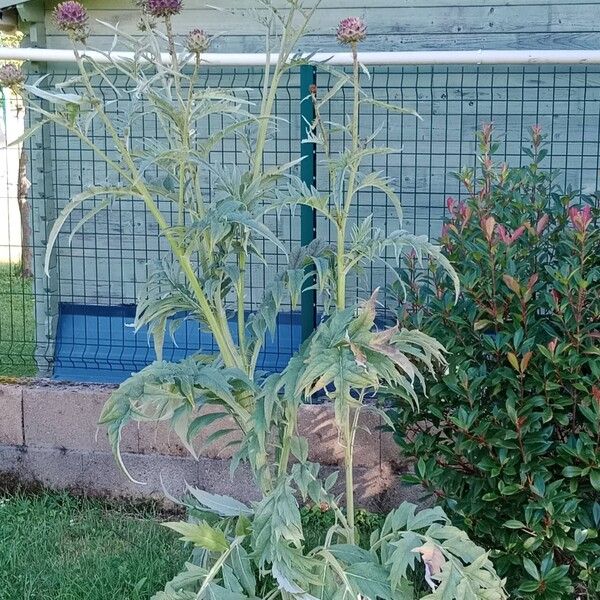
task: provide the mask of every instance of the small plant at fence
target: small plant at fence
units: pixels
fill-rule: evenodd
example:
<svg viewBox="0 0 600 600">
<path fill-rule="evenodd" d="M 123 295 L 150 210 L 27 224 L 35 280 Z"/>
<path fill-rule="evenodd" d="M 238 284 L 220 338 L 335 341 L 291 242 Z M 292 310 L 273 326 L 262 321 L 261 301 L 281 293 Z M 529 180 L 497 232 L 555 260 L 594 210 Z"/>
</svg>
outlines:
<svg viewBox="0 0 600 600">
<path fill-rule="evenodd" d="M 479 133 L 479 175 L 468 169 L 457 174 L 469 197 L 464 201 L 448 200 L 449 216 L 443 228 L 442 241 L 449 259 L 461 269 L 461 294 L 456 306 L 449 280 L 434 264 L 428 273 L 411 267 L 403 275 L 408 296 L 398 311 L 404 326 L 418 326 L 444 343 L 449 351 L 449 366 L 440 381 L 430 386 L 428 402 L 417 412 L 398 407 L 394 417 L 402 450 L 419 461 L 407 481 L 424 485 L 476 541 L 493 549 L 494 563 L 500 573 L 506 575 L 514 597 L 553 599 L 570 597 L 597 598 L 600 591 L 600 503 L 600 212 L 597 198 L 579 198 L 572 193 L 561 193 L 555 184 L 556 174 L 540 167 L 547 152 L 540 127 L 531 129 L 531 145 L 523 149 L 529 163 L 518 169 L 497 163 L 491 125 Z"/>
<path fill-rule="evenodd" d="M 260 1 L 269 34 L 277 31 L 280 51 L 272 65 L 267 58 L 259 113 L 236 93 L 201 86 L 208 39 L 202 30 L 192 30 L 181 48 L 172 30 L 172 17 L 181 10 L 180 0 L 146 0 L 142 6 L 140 39 L 114 33 L 134 52 L 132 59 L 111 59 L 106 67 L 78 47 L 88 34 L 88 17 L 82 6 L 70 0 L 55 9 L 56 24 L 73 39 L 79 74 L 52 92 L 37 84 L 24 86 L 27 93 L 45 102 L 30 107 L 41 116 L 36 128 L 49 122 L 63 127 L 108 166 L 115 180 L 90 187 L 73 198 L 62 211 L 49 236 L 48 257 L 63 225 L 87 201 L 95 202 L 72 232 L 105 207 L 133 198 L 144 201 L 171 253 L 153 268 L 138 305 L 136 327 L 149 326 L 159 360 L 124 382 L 108 401 L 101 418 L 120 465 L 126 470 L 118 448 L 123 428 L 131 421 L 167 421 L 194 455 L 196 436 L 210 425 L 220 425 L 217 436 L 229 432 L 232 422 L 241 434 L 233 464 L 249 464 L 262 498 L 252 505 L 190 487 L 183 501 L 195 515 L 187 522 L 171 523 L 171 527 L 199 549 L 195 561 L 154 597 L 158 600 L 273 598 L 293 599 L 506 598 L 486 553 L 452 525 L 439 507 L 416 512 L 415 505 L 404 504 L 389 514 L 363 550 L 357 543 L 354 502 L 353 445 L 361 411 L 373 409 L 364 400 L 382 389 L 401 390 L 415 404 L 414 380 L 425 378 L 415 363 L 444 364 L 442 345 L 417 330 L 375 327 L 377 292 L 361 303 L 347 302 L 346 280 L 357 268 L 382 257 L 387 250 L 433 256 L 455 281 L 456 275 L 437 247 L 400 229 L 387 236 L 373 225 L 371 217 L 351 226 L 350 212 L 360 190 L 375 189 L 387 196 L 400 213 L 400 203 L 386 174 L 364 171 L 368 158 L 395 151 L 375 145 L 376 133 L 366 137 L 360 129 L 360 110 L 367 105 L 410 113 L 367 96 L 361 88 L 357 45 L 366 35 L 365 25 L 357 18 L 342 20 L 336 36 L 352 50 L 352 73 L 330 69 L 337 83 L 320 98 L 317 89 L 306 90 L 317 112 L 308 140 L 322 146 L 332 183 L 331 194 L 307 186 L 291 172 L 296 162 L 277 167 L 265 167 L 264 150 L 278 122 L 273 116 L 279 82 L 286 71 L 307 61 L 292 52 L 315 10 L 290 0 L 284 10 Z M 285 300 L 297 305 L 302 289 L 314 284 L 324 301 L 327 316 L 282 372 L 267 377 L 256 370 L 258 356 Z M 345 510 L 333 490 L 338 473 L 322 476 L 320 465 L 308 461 L 308 443 L 297 432 L 298 408 L 305 399 L 321 392 L 333 401 L 340 442 L 345 450 Z M 321 243 L 288 249 L 262 221 L 267 212 L 290 210 L 301 204 L 318 211 L 336 231 L 336 244 Z M 218 353 L 198 353 L 176 364 L 160 360 L 165 332 L 180 323 L 182 314 L 213 334 Z M 262 305 L 246 316 L 244 295 L 249 256 L 265 261 L 260 246 L 264 240 L 288 255 L 288 265 L 266 288 Z M 327 505 L 336 517 L 321 546 L 305 551 L 298 499 Z M 123 117 L 113 119 L 92 84 L 93 79 L 109 85 L 108 69 L 115 69 L 132 80 L 130 90 L 113 89 L 131 104 Z M 327 124 L 319 117 L 321 109 L 346 85 L 353 91 L 353 112 L 346 122 Z M 233 135 L 248 152 L 238 165 L 217 166 L 209 160 L 211 150 Z M 134 146 L 128 135 L 150 109 L 157 116 L 165 138 Z M 202 135 L 202 124 L 215 113 L 230 123 L 217 133 Z M 92 125 L 106 133 L 112 147 L 99 146 L 90 132 Z M 335 135 L 350 141 L 336 149 Z M 424 571 L 425 583 L 413 574 Z"/>
</svg>

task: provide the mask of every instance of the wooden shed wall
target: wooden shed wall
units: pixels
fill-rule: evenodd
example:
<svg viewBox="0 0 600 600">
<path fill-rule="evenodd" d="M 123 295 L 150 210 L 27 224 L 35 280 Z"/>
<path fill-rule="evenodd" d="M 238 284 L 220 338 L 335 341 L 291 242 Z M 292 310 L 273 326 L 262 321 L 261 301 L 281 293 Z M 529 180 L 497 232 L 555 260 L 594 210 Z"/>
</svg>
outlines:
<svg viewBox="0 0 600 600">
<path fill-rule="evenodd" d="M 422 122 L 411 117 L 387 116 L 375 110 L 363 118 L 365 127 L 381 127 L 381 142 L 404 148 L 402 153 L 381 159 L 376 165 L 395 179 L 405 208 L 405 227 L 434 237 L 440 230 L 445 195 L 459 193 L 458 185 L 448 174 L 474 162 L 474 131 L 485 121 L 493 120 L 506 143 L 501 152 L 512 164 L 519 162 L 520 148 L 529 126 L 540 121 L 552 142 L 549 164 L 564 171 L 564 181 L 590 192 L 598 188 L 600 112 L 600 69 L 593 67 L 455 67 L 375 69 L 371 83 L 375 97 L 417 109 L 424 118 Z M 336 50 L 332 32 L 340 18 L 352 13 L 364 16 L 370 29 L 366 49 L 384 50 L 510 48 L 600 48 L 600 1 L 507 0 L 498 3 L 481 0 L 323 0 L 312 35 L 303 42 L 304 50 Z M 68 248 L 67 233 L 59 239 L 59 292 L 61 301 L 95 304 L 134 303 L 139 283 L 145 281 L 147 262 L 159 255 L 161 246 L 151 223 L 140 205 L 122 205 L 85 226 Z M 224 33 L 214 48 L 223 51 L 261 51 L 260 31 L 243 12 L 230 16 L 205 7 L 204 2 L 185 1 L 186 11 L 175 21 L 178 32 L 197 25 L 212 33 Z M 61 205 L 73 194 L 92 182 L 103 183 L 107 174 L 75 140 L 61 134 L 54 138 L 55 196 Z M 281 163 L 298 156 L 300 123 L 298 81 L 293 76 L 279 98 L 279 114 L 290 118 L 290 127 L 283 127 L 273 151 Z M 94 18 L 120 23 L 128 33 L 136 30 L 137 10 L 132 4 L 110 0 L 86 2 Z M 260 300 L 260 290 L 279 267 L 277 254 L 272 253 L 269 267 L 258 264 L 252 266 L 253 286 L 247 298 L 253 302 Z M 392 221 L 382 199 L 376 194 L 364 195 L 357 217 L 373 212 L 380 227 L 391 226 Z M 48 15 L 48 47 L 65 47 L 65 37 L 57 33 Z M 271 222 L 285 236 L 298 238 L 298 222 Z M 242 74 L 235 82 L 225 79 L 225 83 L 259 89 L 259 78 Z M 107 47 L 112 39 L 100 33 L 103 27 L 94 23 L 92 45 Z M 220 0 L 219 7 L 248 9 L 252 0 Z M 134 132 L 133 137 L 157 136 L 155 121 L 149 120 L 144 131 Z M 381 268 L 370 273 L 374 286 L 390 282 Z M 214 159 L 232 163 L 237 159 L 230 147 Z M 337 118 L 349 108 L 340 101 L 331 107 Z M 319 223 L 319 237 L 327 237 L 326 223 Z M 320 75 L 319 85 L 327 86 L 326 76 Z"/>
<path fill-rule="evenodd" d="M 537 48 L 569 49 L 578 48 L 600 49 L 600 1 L 593 0 L 322 0 L 312 33 L 302 42 L 305 50 L 333 50 L 337 45 L 331 33 L 341 18 L 353 14 L 365 17 L 370 35 L 364 48 L 379 50 Z M 215 45 L 215 51 L 261 51 L 263 43 L 261 29 L 248 14 L 254 4 L 251 0 L 184 0 L 185 12 L 174 19 L 176 30 L 183 33 L 192 27 L 201 27 L 211 33 L 222 35 Z M 138 20 L 138 10 L 132 0 L 86 0 L 92 17 L 113 23 L 119 22 L 125 31 L 135 32 Z M 47 10 L 48 46 L 60 48 L 69 44 L 56 30 Z M 111 35 L 95 22 L 92 26 L 96 45 L 105 47 L 110 43 Z M 235 15 L 214 10 L 206 5 L 217 5 L 225 10 L 236 9 Z"/>
</svg>

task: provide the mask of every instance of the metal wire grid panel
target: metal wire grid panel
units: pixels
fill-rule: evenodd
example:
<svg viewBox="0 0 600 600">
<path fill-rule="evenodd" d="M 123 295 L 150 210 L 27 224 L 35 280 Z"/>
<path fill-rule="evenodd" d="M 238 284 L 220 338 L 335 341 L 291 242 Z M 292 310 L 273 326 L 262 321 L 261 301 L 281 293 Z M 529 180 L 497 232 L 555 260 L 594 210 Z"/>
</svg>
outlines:
<svg viewBox="0 0 600 600">
<path fill-rule="evenodd" d="M 362 113 L 363 136 L 377 130 L 377 143 L 398 148 L 399 153 L 373 157 L 371 167 L 393 178 L 403 203 L 403 228 L 435 238 L 440 230 L 447 195 L 459 197 L 464 193 L 450 173 L 464 166 L 475 166 L 475 132 L 483 122 L 492 121 L 502 142 L 498 159 L 519 165 L 530 125 L 541 123 L 551 144 L 545 166 L 560 170 L 562 184 L 591 193 L 599 188 L 600 68 L 593 66 L 480 66 L 375 67 L 362 82 L 377 99 L 416 110 L 422 119 L 370 107 Z M 21 327 L 3 317 L 0 323 L 0 369 L 3 374 L 24 374 L 18 369 L 31 360 L 33 338 L 37 363 L 64 378 L 116 381 L 155 357 L 143 333 L 135 338 L 129 328 L 139 287 L 146 278 L 149 262 L 167 252 L 155 226 L 139 203 L 123 200 L 88 224 L 68 245 L 68 232 L 60 235 L 50 281 L 41 273 L 41 258 L 50 220 L 72 195 L 93 183 L 104 183 L 108 174 L 87 149 L 66 133 L 49 126 L 42 137 L 33 138 L 29 144 L 32 187 L 29 200 L 33 211 L 34 279 L 26 285 L 14 266 L 0 289 L 5 314 L 20 315 Z M 276 108 L 280 126 L 267 151 L 266 164 L 279 164 L 300 156 L 302 136 L 301 101 L 309 91 L 300 87 L 300 75 L 293 71 L 283 85 Z M 206 75 L 207 86 L 244 89 L 246 99 L 260 101 L 261 69 L 243 68 L 211 68 Z M 270 342 L 261 365 L 268 370 L 281 369 L 301 339 L 297 316 L 290 311 L 280 324 L 280 335 Z M 285 263 L 285 257 L 267 244 L 264 249 L 269 265 L 250 264 L 246 305 L 250 310 L 260 300 L 265 284 Z M 357 222 L 373 212 L 375 224 L 387 230 L 398 227 L 395 212 L 378 192 L 360 192 L 354 216 Z M 364 296 L 377 286 L 387 287 L 393 275 L 377 264 L 356 278 L 349 293 Z M 181 357 L 209 344 L 194 325 L 183 328 L 170 350 L 172 358 Z M 300 213 L 292 217 L 271 220 L 267 225 L 291 244 L 300 244 Z M 351 89 L 344 89 L 323 115 L 326 120 L 343 121 L 351 110 Z M 231 166 L 243 158 L 235 138 L 229 138 L 211 156 L 211 161 Z M 147 115 L 130 137 L 133 145 L 160 136 L 155 115 Z M 109 103 L 109 110 L 116 115 L 126 107 L 108 85 L 98 85 L 98 91 Z M 320 95 L 333 84 L 329 72 L 317 70 L 316 79 Z M 317 155 L 315 178 L 321 190 L 329 186 L 327 175 Z M 316 235 L 323 240 L 333 238 L 326 222 L 317 218 Z M 7 189 L 1 203 L 12 210 L 14 192 Z M 52 71 L 47 85 L 63 80 L 65 72 Z M 118 90 L 129 84 L 116 74 L 112 82 Z M 100 129 L 95 142 L 111 150 Z M 209 124 L 212 129 L 223 126 L 216 115 Z M 333 148 L 340 149 L 345 140 L 337 139 Z M 72 224 L 82 215 L 73 214 Z"/>
<path fill-rule="evenodd" d="M 591 193 L 599 189 L 600 163 L 600 71 L 599 67 L 555 66 L 457 66 L 379 67 L 371 69 L 369 78 L 363 76 L 363 85 L 376 99 L 416 111 L 420 118 L 386 111 L 376 106 L 365 107 L 361 115 L 362 136 L 378 131 L 376 141 L 379 145 L 399 149 L 395 154 L 375 155 L 365 169 L 379 170 L 393 178 L 403 206 L 403 229 L 435 239 L 440 233 L 448 196 L 462 197 L 466 192 L 452 174 L 464 167 L 477 168 L 475 134 L 485 122 L 493 122 L 500 146 L 496 159 L 517 167 L 526 158 L 521 149 L 528 144 L 530 127 L 539 123 L 547 135 L 549 153 L 543 167 L 560 171 L 559 181 L 562 186 Z M 356 224 L 372 213 L 375 225 L 388 232 L 399 227 L 395 209 L 381 192 L 360 191 L 354 214 Z M 379 263 L 375 263 L 354 280 L 351 294 L 365 296 L 378 286 L 384 291 L 394 278 L 393 272 Z M 346 86 L 330 106 L 323 119 L 339 122 L 351 111 L 352 90 Z M 333 82 L 329 73 L 319 73 L 317 79 L 319 93 L 324 95 Z M 331 227 L 325 219 L 318 217 L 318 237 L 332 238 Z M 322 168 L 318 173 L 320 186 L 328 186 L 327 174 Z M 338 150 L 348 140 L 337 139 Z"/>
<path fill-rule="evenodd" d="M 56 243 L 55 262 L 49 281 L 57 300 L 55 307 L 59 316 L 47 342 L 45 352 L 53 372 L 60 377 L 81 379 L 90 376 L 115 382 L 154 359 L 154 350 L 144 330 L 135 336 L 131 328 L 137 296 L 153 263 L 169 255 L 168 246 L 141 201 L 125 197 L 89 222 L 69 241 L 70 230 L 91 206 L 85 204 L 71 214 Z M 44 200 L 54 205 L 56 214 L 72 196 L 91 184 L 104 184 L 112 177 L 104 164 L 75 137 L 56 127 L 49 125 L 50 147 L 54 175 L 50 198 Z M 270 167 L 289 161 L 297 155 L 300 142 L 299 88 L 297 72 L 289 74 L 279 94 L 275 109 L 278 125 L 277 134 L 268 142 L 265 154 L 265 166 Z M 223 68 L 207 71 L 204 82 L 210 88 L 236 89 L 237 96 L 255 105 L 259 103 L 262 75 L 259 69 Z M 268 242 L 261 242 L 266 265 L 251 257 L 248 266 L 246 308 L 251 311 L 261 301 L 265 286 L 284 265 L 285 257 Z M 290 317 L 291 307 L 285 307 L 277 335 L 266 344 L 258 366 L 270 370 L 280 368 L 300 340 L 299 328 Z M 165 347 L 165 358 L 175 360 L 195 351 L 209 352 L 215 348 L 212 338 L 193 321 L 186 321 Z M 110 117 L 119 120 L 131 108 L 128 94 L 118 95 L 115 90 L 129 89 L 132 82 L 116 71 L 110 75 L 110 83 L 95 81 L 95 92 L 103 99 Z M 128 134 L 132 149 L 140 149 L 149 143 L 165 143 L 165 136 L 156 114 L 144 111 L 144 116 L 136 121 L 139 126 Z M 210 154 L 209 162 L 229 167 L 247 162 L 238 137 L 226 137 Z M 271 214 L 265 217 L 267 226 L 289 245 L 299 244 L 300 216 L 279 219 Z M 94 142 L 111 158 L 118 158 L 104 129 L 92 122 L 90 134 Z M 209 116 L 198 136 L 207 136 L 224 129 L 230 122 L 221 113 Z M 174 224 L 177 208 L 168 201 L 157 197 L 159 207 Z M 48 77 L 47 86 L 65 79 L 65 72 L 55 72 Z M 208 197 L 211 189 L 211 176 L 208 172 L 202 192 Z M 34 194 L 33 206 L 39 205 L 42 199 Z"/>
</svg>

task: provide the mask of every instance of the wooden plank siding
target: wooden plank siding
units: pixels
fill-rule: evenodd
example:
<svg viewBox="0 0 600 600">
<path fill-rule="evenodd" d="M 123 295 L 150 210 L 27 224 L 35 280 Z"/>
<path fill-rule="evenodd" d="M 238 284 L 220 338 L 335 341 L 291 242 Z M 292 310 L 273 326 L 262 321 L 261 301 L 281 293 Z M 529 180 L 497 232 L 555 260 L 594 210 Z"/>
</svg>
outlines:
<svg viewBox="0 0 600 600">
<path fill-rule="evenodd" d="M 435 237 L 439 233 L 446 195 L 460 195 L 459 185 L 449 174 L 463 166 L 474 165 L 474 132 L 483 122 L 492 120 L 504 141 L 501 157 L 514 164 L 520 161 L 522 143 L 531 124 L 541 123 L 552 144 L 547 166 L 562 170 L 562 182 L 591 192 L 599 187 L 600 68 L 592 66 L 434 67 L 375 68 L 368 83 L 377 98 L 417 109 L 423 120 L 408 116 L 390 115 L 375 108 L 363 113 L 363 126 L 380 130 L 380 142 L 403 148 L 400 154 L 375 158 L 372 167 L 386 171 L 395 181 L 403 203 L 406 228 Z M 364 16 L 370 28 L 366 50 L 557 48 L 600 48 L 600 1 L 552 0 L 509 0 L 493 2 L 482 0 L 325 0 L 315 20 L 316 28 L 303 43 L 303 50 L 337 50 L 332 32 L 339 19 L 351 13 Z M 165 249 L 140 203 L 121 202 L 116 208 L 86 225 L 67 247 L 68 232 L 59 238 L 60 301 L 96 304 L 133 304 L 139 284 L 145 280 L 148 261 L 163 254 Z M 187 1 L 184 13 L 174 21 L 179 34 L 194 25 L 222 35 L 214 46 L 219 51 L 262 51 L 259 31 L 245 14 L 227 15 L 204 7 L 204 3 Z M 106 170 L 75 140 L 62 134 L 54 137 L 55 196 L 59 205 L 90 182 L 101 183 L 107 178 Z M 279 114 L 288 119 L 269 149 L 269 162 L 284 162 L 299 155 L 300 107 L 301 92 L 294 74 L 281 92 L 277 107 Z M 92 0 L 86 3 L 93 17 L 120 23 L 127 32 L 135 31 L 138 10 L 126 2 Z M 248 87 L 251 98 L 257 100 L 261 77 L 255 69 L 210 69 L 211 85 Z M 260 300 L 261 290 L 283 263 L 283 258 L 265 244 L 271 265 L 251 264 L 252 286 L 247 293 L 250 305 Z M 363 194 L 355 217 L 360 220 L 373 211 L 377 225 L 387 228 L 397 225 L 380 194 Z M 286 238 L 299 242 L 298 215 L 293 219 L 272 220 L 268 225 Z M 228 140 L 212 157 L 220 163 L 233 164 L 239 159 L 234 141 Z M 140 130 L 132 134 L 133 141 L 160 136 L 157 120 L 149 115 Z M 349 93 L 330 105 L 327 117 L 340 120 L 349 111 Z M 48 16 L 48 47 L 68 47 L 64 36 L 57 32 Z M 368 272 L 368 287 L 390 283 L 389 277 L 378 267 Z M 96 23 L 93 27 L 92 45 L 107 48 L 111 40 Z M 219 7 L 249 8 L 250 0 L 220 0 Z M 330 236 L 326 222 L 318 221 L 318 237 Z M 318 83 L 320 90 L 329 87 L 328 75 L 320 73 Z M 328 185 L 321 168 L 320 185 Z M 107 85 L 103 91 L 109 99 L 113 94 Z M 81 213 L 75 212 L 71 222 L 76 223 Z M 110 110 L 122 110 L 125 106 L 116 104 Z"/>
<path fill-rule="evenodd" d="M 302 44 L 304 50 L 334 50 L 337 46 L 332 32 L 341 18 L 353 13 L 364 17 L 368 24 L 369 37 L 363 48 L 373 50 L 556 48 L 600 48 L 600 2 L 588 0 L 510 0 L 498 1 L 474 0 L 416 0 L 324 0 L 314 20 L 314 28 Z M 173 20 L 177 33 L 183 33 L 192 27 L 201 27 L 210 33 L 220 35 L 214 46 L 215 51 L 261 51 L 263 47 L 262 29 L 251 16 L 252 0 L 227 0 L 216 3 L 194 0 L 186 0 L 184 12 Z M 86 4 L 92 17 L 93 45 L 105 48 L 111 43 L 112 34 L 94 19 L 120 24 L 128 34 L 137 31 L 138 11 L 133 2 L 89 0 Z M 56 29 L 48 10 L 47 27 L 48 47 L 68 47 L 68 41 Z M 233 14 L 208 8 L 209 4 L 216 4 L 224 10 L 236 9 Z"/>
</svg>

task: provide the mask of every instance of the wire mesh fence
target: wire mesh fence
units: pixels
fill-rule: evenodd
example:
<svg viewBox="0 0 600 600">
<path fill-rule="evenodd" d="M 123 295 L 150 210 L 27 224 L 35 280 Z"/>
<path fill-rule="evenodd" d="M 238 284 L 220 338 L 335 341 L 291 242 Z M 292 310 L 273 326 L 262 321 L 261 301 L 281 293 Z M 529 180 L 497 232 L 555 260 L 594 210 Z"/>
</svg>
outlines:
<svg viewBox="0 0 600 600">
<path fill-rule="evenodd" d="M 69 242 L 69 229 L 83 214 L 74 212 L 58 240 L 48 279 L 42 271 L 44 248 L 52 220 L 72 195 L 93 184 L 103 184 L 109 177 L 105 167 L 75 138 L 49 125 L 27 143 L 29 191 L 25 208 L 19 205 L 19 152 L 2 150 L 0 268 L 0 374 L 13 376 L 40 374 L 85 381 L 119 381 L 155 358 L 144 330 L 135 335 L 131 328 L 137 295 L 153 261 L 167 255 L 166 246 L 139 200 L 121 201 L 86 224 Z M 397 153 L 373 156 L 371 167 L 392 177 L 403 206 L 403 228 L 435 238 L 440 231 L 447 195 L 459 197 L 464 193 L 451 173 L 475 164 L 475 132 L 483 122 L 494 122 L 500 145 L 498 159 L 519 165 L 529 126 L 540 123 L 550 142 L 546 168 L 559 170 L 561 185 L 591 193 L 600 188 L 600 67 L 591 65 L 463 66 L 384 66 L 372 68 L 363 85 L 379 100 L 417 110 L 421 118 L 389 112 L 373 104 L 360 115 L 364 136 L 376 131 L 376 143 L 399 149 Z M 267 148 L 266 165 L 281 164 L 306 153 L 302 104 L 308 93 L 306 83 L 314 78 L 320 95 L 334 85 L 329 71 L 318 68 L 308 79 L 294 70 L 283 83 L 276 106 L 278 128 Z M 264 370 L 280 370 L 302 339 L 301 313 L 285 306 L 276 337 L 269 341 L 259 364 Z M 208 68 L 206 86 L 238 89 L 249 102 L 259 103 L 262 77 L 260 68 Z M 285 263 L 285 256 L 267 243 L 263 249 L 268 262 L 249 264 L 246 299 L 248 311 L 260 301 L 265 285 Z M 354 216 L 357 223 L 370 214 L 383 230 L 395 229 L 398 225 L 395 211 L 379 192 L 361 191 Z M 165 358 L 178 359 L 199 349 L 210 350 L 211 339 L 189 320 L 165 347 Z M 306 232 L 314 234 L 306 212 L 270 217 L 267 226 L 292 246 L 307 241 Z M 98 83 L 97 92 L 103 97 L 112 116 L 117 118 L 128 109 L 127 97 L 115 94 L 115 90 L 127 90 L 128 82 L 116 72 L 109 83 Z M 385 289 L 394 274 L 376 265 L 355 278 L 349 293 L 362 296 L 378 285 Z M 247 161 L 236 137 L 228 137 L 210 154 L 211 163 L 230 167 Z M 132 147 L 161 139 L 156 114 L 146 114 L 129 136 Z M 343 121 L 350 110 L 351 88 L 343 88 L 322 117 L 327 121 Z M 328 174 L 318 153 L 314 170 L 298 166 L 298 174 L 323 190 L 329 188 Z M 14 102 L 4 102 L 3 127 L 9 139 L 24 115 L 15 113 Z M 32 246 L 32 277 L 21 269 L 21 246 Z M 102 129 L 92 127 L 93 140 L 109 154 L 113 151 Z M 332 234 L 326 222 L 317 217 L 314 236 L 331 241 Z M 202 136 L 224 127 L 222 116 L 212 115 Z M 63 80 L 69 71 L 52 70 L 46 82 L 48 86 Z M 32 234 L 21 235 L 20 215 L 30 214 Z M 332 152 L 339 151 L 345 141 L 342 137 L 332 139 Z M 321 305 L 307 308 L 319 315 Z M 210 194 L 211 181 L 207 178 L 205 193 Z"/>
</svg>

